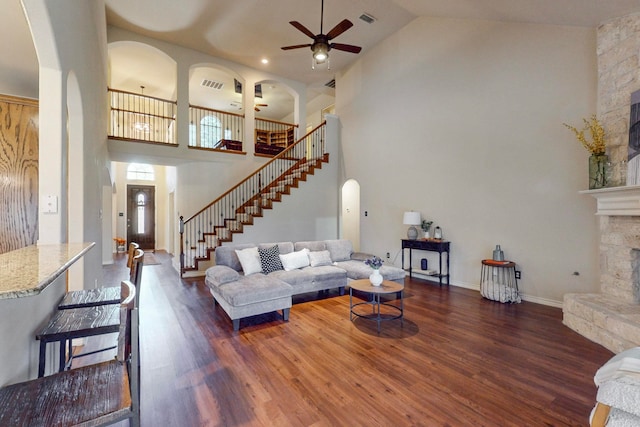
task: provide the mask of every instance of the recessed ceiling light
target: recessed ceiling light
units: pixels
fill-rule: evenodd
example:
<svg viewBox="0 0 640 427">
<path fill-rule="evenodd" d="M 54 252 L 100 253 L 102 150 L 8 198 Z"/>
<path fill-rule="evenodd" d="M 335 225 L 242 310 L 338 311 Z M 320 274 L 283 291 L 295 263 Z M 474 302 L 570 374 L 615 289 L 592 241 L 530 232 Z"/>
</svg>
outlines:
<svg viewBox="0 0 640 427">
<path fill-rule="evenodd" d="M 264 58 L 261 60 L 262 64 L 268 64 L 269 62 L 270 61 L 266 58 Z"/>
</svg>

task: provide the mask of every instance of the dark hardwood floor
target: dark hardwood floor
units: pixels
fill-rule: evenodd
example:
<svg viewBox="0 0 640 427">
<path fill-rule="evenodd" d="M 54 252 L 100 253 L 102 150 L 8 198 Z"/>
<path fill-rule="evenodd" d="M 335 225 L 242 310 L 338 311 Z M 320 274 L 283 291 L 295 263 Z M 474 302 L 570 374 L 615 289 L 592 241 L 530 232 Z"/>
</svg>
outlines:
<svg viewBox="0 0 640 427">
<path fill-rule="evenodd" d="M 404 325 L 396 321 L 384 323 L 378 336 L 375 323 L 364 320 L 349 321 L 349 296 L 313 294 L 295 298 L 289 322 L 283 322 L 278 314 L 269 314 L 242 321 L 240 332 L 233 332 L 231 322 L 219 306 L 215 307 L 203 279 L 180 279 L 167 254 L 159 251 L 154 257 L 162 264 L 144 266 L 141 292 L 142 426 L 410 426 L 586 426 L 595 397 L 594 372 L 613 354 L 561 325 L 562 310 L 526 302 L 510 305 L 485 300 L 475 291 L 406 279 Z M 127 276 L 124 256 L 119 254 L 116 264 L 105 268 L 106 283 L 115 286 Z"/>
</svg>

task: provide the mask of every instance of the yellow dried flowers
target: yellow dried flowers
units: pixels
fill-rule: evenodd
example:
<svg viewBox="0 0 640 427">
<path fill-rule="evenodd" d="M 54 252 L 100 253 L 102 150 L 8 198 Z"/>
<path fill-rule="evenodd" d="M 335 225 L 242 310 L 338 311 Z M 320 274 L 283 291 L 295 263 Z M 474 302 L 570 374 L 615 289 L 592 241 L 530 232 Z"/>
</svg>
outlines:
<svg viewBox="0 0 640 427">
<path fill-rule="evenodd" d="M 596 115 L 592 115 L 589 120 L 583 119 L 585 126 L 580 130 L 576 129 L 576 128 L 565 123 L 563 125 L 574 132 L 579 142 L 593 155 L 601 155 L 605 154 L 606 143 L 605 142 L 605 133 L 604 129 L 597 119 Z M 588 130 L 590 132 L 592 141 L 588 141 L 584 133 Z"/>
</svg>

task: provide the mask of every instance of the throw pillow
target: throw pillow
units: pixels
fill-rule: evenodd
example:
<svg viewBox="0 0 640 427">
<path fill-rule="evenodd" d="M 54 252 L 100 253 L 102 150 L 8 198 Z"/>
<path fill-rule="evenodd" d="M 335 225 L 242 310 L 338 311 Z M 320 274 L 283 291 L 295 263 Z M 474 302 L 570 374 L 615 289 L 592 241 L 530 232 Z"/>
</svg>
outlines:
<svg viewBox="0 0 640 427">
<path fill-rule="evenodd" d="M 289 271 L 309 266 L 309 262 L 308 249 L 305 248 L 301 250 L 282 255 L 279 255 L 282 264 L 285 271 Z"/>
<path fill-rule="evenodd" d="M 262 272 L 262 267 L 260 258 L 257 247 L 252 247 L 247 249 L 239 250 L 235 250 L 243 270 L 244 275 L 249 275 L 255 273 Z"/>
<path fill-rule="evenodd" d="M 264 249 L 262 248 L 258 248 L 262 270 L 264 274 L 268 274 L 274 271 L 283 270 L 283 266 L 280 259 L 279 254 L 279 249 L 277 244 L 269 248 Z"/>
<path fill-rule="evenodd" d="M 309 252 L 309 256 L 310 266 L 313 267 L 321 266 L 332 265 L 332 261 L 328 249 L 323 251 L 319 251 Z"/>
<path fill-rule="evenodd" d="M 330 253 L 332 260 L 337 262 L 349 260 L 353 251 L 353 247 L 351 241 L 344 239 L 339 240 L 329 240 L 325 241 L 326 248 Z"/>
</svg>

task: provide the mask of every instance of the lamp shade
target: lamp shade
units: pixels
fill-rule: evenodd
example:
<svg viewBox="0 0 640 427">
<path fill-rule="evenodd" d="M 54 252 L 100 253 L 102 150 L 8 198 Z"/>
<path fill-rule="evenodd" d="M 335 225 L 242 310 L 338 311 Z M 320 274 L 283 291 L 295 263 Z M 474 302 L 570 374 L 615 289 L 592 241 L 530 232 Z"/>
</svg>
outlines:
<svg viewBox="0 0 640 427">
<path fill-rule="evenodd" d="M 405 212 L 403 218 L 403 224 L 406 225 L 420 225 L 421 223 L 421 214 L 418 212 L 411 211 L 409 212 Z"/>
</svg>

